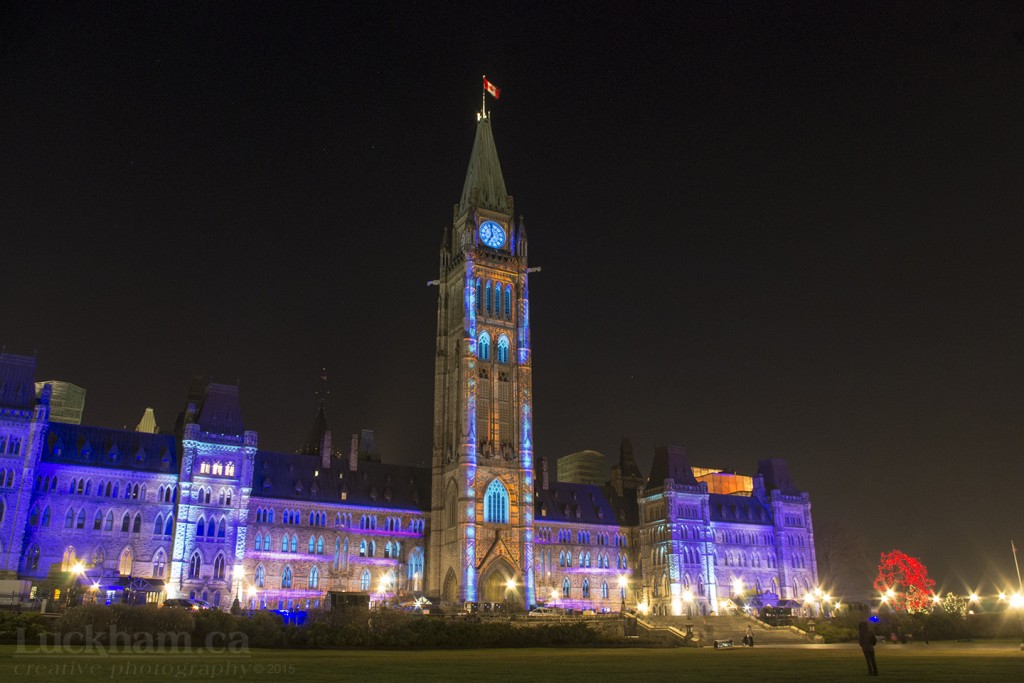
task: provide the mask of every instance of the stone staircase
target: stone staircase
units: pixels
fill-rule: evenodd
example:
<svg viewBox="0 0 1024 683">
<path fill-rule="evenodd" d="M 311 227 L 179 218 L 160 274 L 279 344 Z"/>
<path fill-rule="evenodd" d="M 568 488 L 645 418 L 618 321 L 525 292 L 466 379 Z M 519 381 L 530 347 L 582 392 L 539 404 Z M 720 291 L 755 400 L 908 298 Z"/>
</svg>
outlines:
<svg viewBox="0 0 1024 683">
<path fill-rule="evenodd" d="M 748 617 L 736 615 L 724 615 L 704 617 L 699 616 L 689 620 L 685 617 L 649 617 L 646 621 L 653 627 L 657 627 L 680 633 L 685 633 L 687 620 L 691 622 L 694 632 L 699 634 L 703 645 L 711 646 L 715 640 L 732 640 L 735 647 L 741 647 L 743 636 L 748 625 L 753 629 L 755 647 L 759 645 L 806 644 L 812 642 L 805 633 L 787 626 L 772 627 Z"/>
</svg>

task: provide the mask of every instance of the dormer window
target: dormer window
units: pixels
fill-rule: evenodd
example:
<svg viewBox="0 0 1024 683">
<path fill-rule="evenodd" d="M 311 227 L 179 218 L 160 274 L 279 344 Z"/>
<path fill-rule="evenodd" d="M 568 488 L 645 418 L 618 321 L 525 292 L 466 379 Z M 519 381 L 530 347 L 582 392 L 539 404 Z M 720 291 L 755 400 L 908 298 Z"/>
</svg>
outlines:
<svg viewBox="0 0 1024 683">
<path fill-rule="evenodd" d="M 211 465 L 208 461 L 204 460 L 200 462 L 200 474 L 210 474 L 211 470 Z"/>
<path fill-rule="evenodd" d="M 212 469 L 212 475 L 222 476 L 224 471 L 223 463 L 218 461 L 213 464 Z"/>
</svg>

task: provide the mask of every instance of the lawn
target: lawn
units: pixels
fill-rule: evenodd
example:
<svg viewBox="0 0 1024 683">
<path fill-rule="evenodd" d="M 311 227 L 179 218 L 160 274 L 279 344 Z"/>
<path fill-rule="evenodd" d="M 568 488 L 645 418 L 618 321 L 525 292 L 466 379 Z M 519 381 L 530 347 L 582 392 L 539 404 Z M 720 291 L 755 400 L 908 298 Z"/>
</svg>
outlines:
<svg viewBox="0 0 1024 683">
<path fill-rule="evenodd" d="M 511 681 L 555 681 L 559 683 L 592 683 L 610 681 L 644 682 L 698 680 L 737 681 L 826 681 L 833 683 L 863 679 L 867 671 L 859 648 L 843 645 L 829 646 L 736 648 L 731 650 L 699 649 L 523 649 L 440 651 L 342 651 L 254 650 L 240 654 L 123 654 L 113 655 L 48 653 L 44 655 L 19 652 L 12 646 L 0 646 L 0 675 L 5 683 L 16 681 L 109 681 L 149 683 L 165 680 L 270 681 L 367 681 L 372 683 L 450 681 L 492 681 L 501 677 Z M 1016 642 L 880 646 L 877 656 L 881 677 L 902 681 L 1020 681 L 1024 675 L 1024 656 Z"/>
</svg>

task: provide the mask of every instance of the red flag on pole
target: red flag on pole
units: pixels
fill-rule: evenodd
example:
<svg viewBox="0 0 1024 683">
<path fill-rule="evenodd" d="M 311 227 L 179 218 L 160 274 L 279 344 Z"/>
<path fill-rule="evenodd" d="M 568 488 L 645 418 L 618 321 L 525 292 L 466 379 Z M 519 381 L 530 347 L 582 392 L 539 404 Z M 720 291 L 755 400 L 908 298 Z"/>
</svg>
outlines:
<svg viewBox="0 0 1024 683">
<path fill-rule="evenodd" d="M 486 92 L 490 94 L 496 99 L 500 99 L 500 89 L 494 85 L 484 77 L 483 82 L 484 88 Z"/>
</svg>

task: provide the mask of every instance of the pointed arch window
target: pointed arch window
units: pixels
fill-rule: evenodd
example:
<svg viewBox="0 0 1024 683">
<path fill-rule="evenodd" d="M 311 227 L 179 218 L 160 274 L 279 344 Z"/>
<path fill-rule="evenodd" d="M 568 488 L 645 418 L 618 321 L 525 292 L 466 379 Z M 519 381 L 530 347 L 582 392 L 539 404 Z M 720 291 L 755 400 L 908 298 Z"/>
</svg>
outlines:
<svg viewBox="0 0 1024 683">
<path fill-rule="evenodd" d="M 86 513 L 83 507 L 79 512 L 76 525 L 76 529 L 84 529 L 86 520 Z"/>
<path fill-rule="evenodd" d="M 281 588 L 292 588 L 292 571 L 290 566 L 286 566 L 283 572 L 282 577 Z"/>
<path fill-rule="evenodd" d="M 255 536 L 254 550 L 258 551 L 262 550 L 263 537 L 261 533 L 257 533 L 256 538 Z"/>
<path fill-rule="evenodd" d="M 509 498 L 507 490 L 500 480 L 494 479 L 487 488 L 484 500 L 484 522 L 507 524 L 509 520 Z"/>
<path fill-rule="evenodd" d="M 173 535 L 173 518 L 170 513 L 166 519 L 164 531 L 164 535 L 169 536 Z"/>
<path fill-rule="evenodd" d="M 40 555 L 40 549 L 38 545 L 34 545 L 29 551 L 27 559 L 27 566 L 28 570 L 37 570 L 39 565 Z"/>
<path fill-rule="evenodd" d="M 73 508 L 69 508 L 66 513 L 65 520 L 64 528 L 73 528 L 74 524 L 75 515 L 75 511 Z"/>
<path fill-rule="evenodd" d="M 602 599 L 609 599 L 609 589 L 607 581 L 603 581 L 601 587 L 601 595 Z"/>
<path fill-rule="evenodd" d="M 346 570 L 348 569 L 349 540 L 349 539 L 345 537 L 342 547 L 342 552 L 340 560 L 341 564 L 341 569 Z"/>
<path fill-rule="evenodd" d="M 590 586 L 589 579 L 584 578 L 582 585 L 582 596 L 585 600 L 590 598 Z"/>
<path fill-rule="evenodd" d="M 480 313 L 482 311 L 483 299 L 483 295 L 481 289 L 482 283 L 480 278 L 477 278 L 475 283 L 476 301 L 476 305 L 477 313 Z"/>
<path fill-rule="evenodd" d="M 490 360 L 490 335 L 486 332 L 481 332 L 478 339 L 477 355 L 479 360 L 484 361 Z"/>
<path fill-rule="evenodd" d="M 109 510 L 105 518 L 104 531 L 112 531 L 113 527 L 114 518 L 113 511 Z"/>
<path fill-rule="evenodd" d="M 319 536 L 317 539 L 316 554 L 321 555 L 324 553 L 324 540 L 322 536 Z"/>
<path fill-rule="evenodd" d="M 188 578 L 198 578 L 202 568 L 202 559 L 198 551 L 195 551 L 192 556 L 189 563 Z"/>
<path fill-rule="evenodd" d="M 134 516 L 132 532 L 137 534 L 141 532 L 141 524 L 142 520 L 141 515 L 138 513 Z"/>
<path fill-rule="evenodd" d="M 360 582 L 360 590 L 363 592 L 368 592 L 370 589 L 371 580 L 371 576 L 369 570 L 364 570 L 361 575 Z"/>
<path fill-rule="evenodd" d="M 254 578 L 254 582 L 257 588 L 261 588 L 265 587 L 266 571 L 262 564 L 261 564 L 256 567 Z"/>
<path fill-rule="evenodd" d="M 504 300 L 504 315 L 507 320 L 511 320 L 511 297 L 512 289 L 511 285 L 506 285 L 505 289 Z"/>
<path fill-rule="evenodd" d="M 571 597 L 571 585 L 569 579 L 565 578 L 562 585 L 562 597 L 567 599 Z"/>
<path fill-rule="evenodd" d="M 509 360 L 509 355 L 510 343 L 508 337 L 502 334 L 497 343 L 497 362 L 503 364 L 507 364 Z"/>
<path fill-rule="evenodd" d="M 162 514 L 158 514 L 155 520 L 154 525 L 154 535 L 162 535 L 164 529 L 163 518 Z"/>
<path fill-rule="evenodd" d="M 133 563 L 133 555 L 132 551 L 129 547 L 125 547 L 122 552 L 119 559 L 118 571 L 121 576 L 128 576 L 132 575 Z"/>
<path fill-rule="evenodd" d="M 272 539 L 269 531 L 264 538 L 263 547 L 263 551 L 270 551 L 271 547 Z"/>
<path fill-rule="evenodd" d="M 36 526 L 39 521 L 39 513 L 38 506 L 34 505 L 31 510 L 29 516 L 29 524 L 32 526 Z"/>
<path fill-rule="evenodd" d="M 166 556 L 163 549 L 158 549 L 154 556 L 153 563 L 153 577 L 159 579 L 165 578 L 166 566 Z"/>
<path fill-rule="evenodd" d="M 486 309 L 489 315 L 492 310 L 492 285 L 491 281 L 487 281 L 486 286 Z"/>
<path fill-rule="evenodd" d="M 293 534 L 291 538 L 291 542 L 290 551 L 296 554 L 298 545 L 297 542 L 297 534 Z"/>
<path fill-rule="evenodd" d="M 315 550 L 315 537 L 310 535 L 308 543 L 308 554 L 314 554 Z"/>
<path fill-rule="evenodd" d="M 213 578 L 222 580 L 225 576 L 225 559 L 223 554 L 218 554 L 214 561 L 213 570 Z"/>
<path fill-rule="evenodd" d="M 318 589 L 319 585 L 319 573 L 317 567 L 313 566 L 310 570 L 308 584 L 308 589 Z"/>
</svg>

